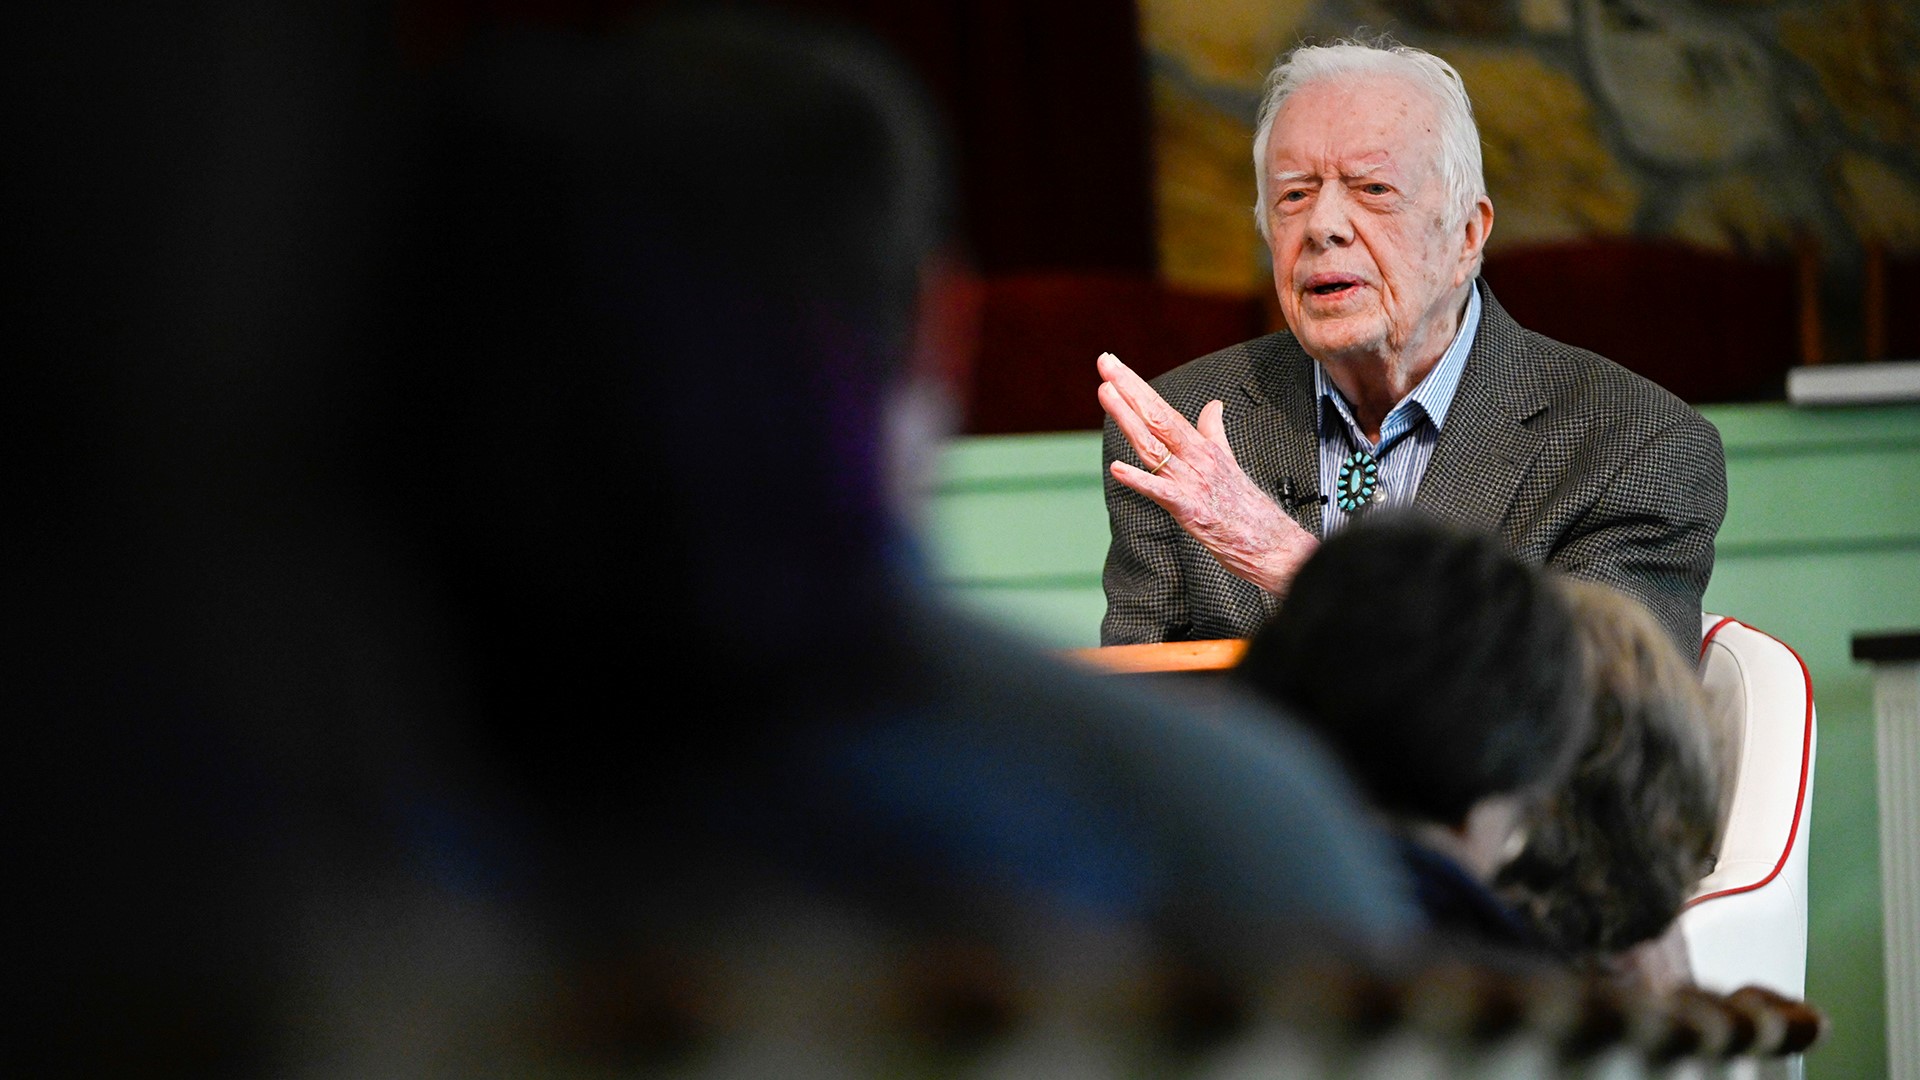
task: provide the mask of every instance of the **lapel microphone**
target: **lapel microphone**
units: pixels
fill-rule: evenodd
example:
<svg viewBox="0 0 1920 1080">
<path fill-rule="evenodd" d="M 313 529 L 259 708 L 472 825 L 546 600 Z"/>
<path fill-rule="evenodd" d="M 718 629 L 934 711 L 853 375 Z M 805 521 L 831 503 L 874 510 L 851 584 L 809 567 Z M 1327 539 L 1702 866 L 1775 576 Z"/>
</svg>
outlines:
<svg viewBox="0 0 1920 1080">
<path fill-rule="evenodd" d="M 1309 493 L 1300 493 L 1293 478 L 1287 477 L 1281 483 L 1279 498 L 1284 507 L 1291 510 L 1303 505 L 1325 505 L 1328 500 L 1326 496 Z"/>
</svg>

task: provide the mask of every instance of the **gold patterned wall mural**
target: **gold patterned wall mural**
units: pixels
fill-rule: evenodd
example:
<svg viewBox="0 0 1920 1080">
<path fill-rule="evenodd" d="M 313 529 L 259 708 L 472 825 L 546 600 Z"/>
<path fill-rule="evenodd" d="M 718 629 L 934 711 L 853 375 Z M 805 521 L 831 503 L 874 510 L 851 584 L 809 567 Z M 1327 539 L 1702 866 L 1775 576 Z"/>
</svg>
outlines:
<svg viewBox="0 0 1920 1080">
<path fill-rule="evenodd" d="M 1481 124 L 1488 184 L 1498 213 L 1490 250 L 1585 237 L 1667 237 L 1730 253 L 1775 256 L 1810 238 L 1828 265 L 1843 276 L 1873 251 L 1920 258 L 1920 9 L 1912 0 L 1699 0 L 1690 4 L 1640 0 L 1139 0 L 1151 81 L 1158 249 L 1162 277 L 1171 287 L 1256 296 L 1269 288 L 1264 250 L 1253 230 L 1251 128 L 1265 72 L 1277 55 L 1296 42 L 1381 31 L 1445 57 L 1462 72 Z"/>
</svg>

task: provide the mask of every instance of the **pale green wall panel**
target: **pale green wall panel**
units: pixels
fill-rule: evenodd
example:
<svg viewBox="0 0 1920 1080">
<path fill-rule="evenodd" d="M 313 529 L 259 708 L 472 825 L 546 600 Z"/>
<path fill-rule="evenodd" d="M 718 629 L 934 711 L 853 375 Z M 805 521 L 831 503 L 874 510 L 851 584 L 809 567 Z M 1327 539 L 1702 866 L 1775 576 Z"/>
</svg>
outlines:
<svg viewBox="0 0 1920 1080">
<path fill-rule="evenodd" d="M 1062 484 L 1042 481 L 1031 484 L 974 485 L 944 489 L 930 521 L 930 544 L 944 578 L 979 588 L 1030 582 L 1037 587 L 1054 588 L 1066 585 L 1098 589 L 1109 533 L 1103 498 L 1098 483 Z"/>
<path fill-rule="evenodd" d="M 1738 618 L 1789 643 L 1818 676 L 1848 679 L 1866 686 L 1868 671 L 1851 663 L 1850 638 L 1858 632 L 1920 626 L 1920 540 L 1904 546 L 1862 551 L 1843 550 L 1775 556 L 1719 557 L 1704 603 L 1706 609 Z M 1816 681 L 1816 692 L 1825 693 L 1825 681 Z"/>
<path fill-rule="evenodd" d="M 1839 444 L 1857 447 L 1891 440 L 1910 445 L 1920 441 L 1920 406 L 1900 405 L 1845 407 L 1797 408 L 1778 403 L 1706 406 L 1700 411 L 1716 425 L 1730 454 L 1770 447 L 1812 449 L 1824 444 Z"/>
<path fill-rule="evenodd" d="M 1806 998 L 1827 1012 L 1832 1025 L 1830 1037 L 1808 1060 L 1808 1076 L 1828 1080 L 1887 1076 L 1882 912 L 1872 706 L 1863 688 L 1851 683 L 1839 684 L 1814 672 L 1820 728 L 1812 817 L 1809 821 L 1809 947 Z"/>
<path fill-rule="evenodd" d="M 1099 579 L 1109 535 L 1102 491 L 1100 435 L 1097 431 L 984 437 L 957 440 L 945 455 L 929 524 L 928 546 L 939 578 L 972 607 L 997 618 L 1047 647 L 1068 648 L 1098 645 L 1098 625 L 1105 608 Z"/>
<path fill-rule="evenodd" d="M 1099 623 L 1104 611 L 1104 597 L 1096 584 L 1093 589 L 1027 587 L 999 589 L 985 587 L 970 589 L 958 595 L 962 604 L 1015 630 L 1043 648 L 1076 648 L 1099 645 Z"/>
<path fill-rule="evenodd" d="M 1729 515 L 1718 539 L 1721 555 L 1763 551 L 1768 545 L 1788 545 L 1798 550 L 1834 544 L 1856 545 L 1920 539 L 1920 470 L 1914 467 L 1920 446 L 1873 445 L 1800 451 L 1730 454 L 1728 463 Z"/>
<path fill-rule="evenodd" d="M 1070 432 L 1066 433 L 1002 435 L 955 439 L 943 456 L 940 468 L 942 487 L 962 488 L 977 482 L 1000 482 L 1014 476 L 1026 482 L 1047 477 L 1083 481 L 1091 478 L 1097 488 L 1101 465 L 1101 440 L 1099 432 Z"/>
</svg>

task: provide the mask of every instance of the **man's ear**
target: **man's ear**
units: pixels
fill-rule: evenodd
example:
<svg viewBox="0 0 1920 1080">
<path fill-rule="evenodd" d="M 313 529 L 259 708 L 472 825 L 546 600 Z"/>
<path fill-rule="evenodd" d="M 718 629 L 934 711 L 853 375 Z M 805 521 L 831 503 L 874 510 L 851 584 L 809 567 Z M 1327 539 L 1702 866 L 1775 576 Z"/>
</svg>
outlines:
<svg viewBox="0 0 1920 1080">
<path fill-rule="evenodd" d="M 910 380 L 936 385 L 961 413 L 970 409 L 985 287 L 971 265 L 956 253 L 945 252 L 932 257 L 922 271 L 908 362 Z"/>
<path fill-rule="evenodd" d="M 1492 230 L 1494 219 L 1493 205 L 1487 196 L 1481 195 L 1468 211 L 1462 233 L 1463 248 L 1455 277 L 1456 287 L 1470 280 L 1478 274 L 1486 245 Z"/>
</svg>

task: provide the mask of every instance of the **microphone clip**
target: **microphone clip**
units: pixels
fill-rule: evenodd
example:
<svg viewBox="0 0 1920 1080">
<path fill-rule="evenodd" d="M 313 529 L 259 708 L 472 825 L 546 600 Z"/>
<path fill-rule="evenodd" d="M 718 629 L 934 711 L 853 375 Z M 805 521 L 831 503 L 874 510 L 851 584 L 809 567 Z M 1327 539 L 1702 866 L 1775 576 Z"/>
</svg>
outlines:
<svg viewBox="0 0 1920 1080">
<path fill-rule="evenodd" d="M 1289 477 L 1282 480 L 1278 499 L 1286 509 L 1293 510 L 1305 505 L 1325 505 L 1328 500 L 1326 496 L 1313 493 L 1301 493 L 1293 478 Z"/>
</svg>

